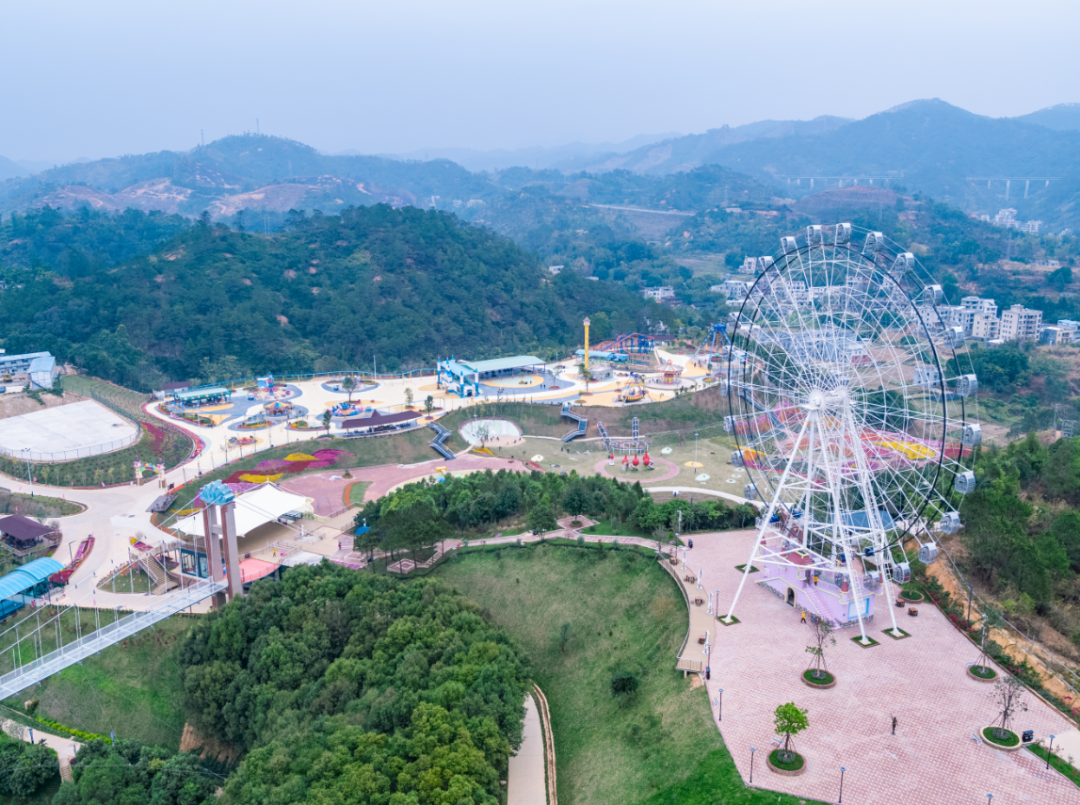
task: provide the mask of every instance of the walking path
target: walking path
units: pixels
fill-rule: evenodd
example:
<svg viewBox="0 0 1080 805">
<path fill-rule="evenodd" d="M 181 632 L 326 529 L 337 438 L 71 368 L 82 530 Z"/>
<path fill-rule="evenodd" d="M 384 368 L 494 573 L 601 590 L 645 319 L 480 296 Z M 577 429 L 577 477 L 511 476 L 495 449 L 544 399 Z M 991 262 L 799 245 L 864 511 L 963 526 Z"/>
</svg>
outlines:
<svg viewBox="0 0 1080 805">
<path fill-rule="evenodd" d="M 509 761 L 508 796 L 507 801 L 508 805 L 546 805 L 547 801 L 545 769 L 545 755 L 543 738 L 538 707 L 532 695 L 527 693 L 525 701 L 526 709 L 522 743 L 516 755 L 512 756 Z"/>
<path fill-rule="evenodd" d="M 35 743 L 42 743 L 57 752 L 61 770 L 65 765 L 70 767 L 70 761 L 83 745 L 70 738 L 53 735 L 36 729 L 33 734 Z M 0 729 L 11 736 L 29 742 L 29 732 L 30 728 L 11 720 L 2 720 L 0 724 Z"/>
</svg>

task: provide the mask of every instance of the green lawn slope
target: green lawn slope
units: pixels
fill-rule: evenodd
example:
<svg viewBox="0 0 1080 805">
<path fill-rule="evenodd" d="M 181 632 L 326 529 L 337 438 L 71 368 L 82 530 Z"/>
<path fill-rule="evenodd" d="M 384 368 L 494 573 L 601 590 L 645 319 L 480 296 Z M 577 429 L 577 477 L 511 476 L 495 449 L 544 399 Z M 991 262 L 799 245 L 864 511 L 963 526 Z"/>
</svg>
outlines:
<svg viewBox="0 0 1080 805">
<path fill-rule="evenodd" d="M 518 640 L 533 664 L 534 678 L 549 700 L 557 761 L 558 797 L 561 805 L 595 805 L 753 803 L 798 803 L 801 799 L 745 788 L 714 724 L 704 688 L 693 689 L 675 668 L 675 657 L 687 629 L 687 609 L 671 578 L 651 558 L 627 551 L 596 550 L 548 545 L 486 553 L 468 553 L 452 558 L 437 571 L 440 578 L 480 604 L 489 616 Z M 610 695 L 611 674 L 626 669 L 638 675 L 642 683 L 635 697 L 624 707 Z M 561 625 L 569 623 L 569 640 L 561 647 Z"/>
</svg>

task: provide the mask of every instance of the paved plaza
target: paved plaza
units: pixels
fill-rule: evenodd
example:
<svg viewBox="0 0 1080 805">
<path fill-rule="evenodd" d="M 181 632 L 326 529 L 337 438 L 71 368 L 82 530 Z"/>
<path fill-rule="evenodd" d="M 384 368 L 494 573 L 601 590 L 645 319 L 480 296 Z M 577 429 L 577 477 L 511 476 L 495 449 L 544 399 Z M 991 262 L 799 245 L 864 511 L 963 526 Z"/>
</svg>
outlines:
<svg viewBox="0 0 1080 805">
<path fill-rule="evenodd" d="M 0 435 L 0 448 L 5 453 L 34 461 L 70 460 L 100 454 L 128 446 L 138 437 L 138 427 L 95 401 L 85 400 L 4 419 Z M 21 451 L 29 447 L 29 455 Z"/>
<path fill-rule="evenodd" d="M 723 687 L 721 733 L 745 782 L 749 779 L 751 747 L 756 747 L 754 785 L 832 803 L 838 799 L 841 766 L 845 767 L 843 801 L 865 805 L 936 805 L 986 802 L 993 793 L 992 805 L 1080 803 L 1080 789 L 1025 750 L 1003 753 L 971 738 L 994 719 L 995 709 L 989 697 L 994 686 L 967 678 L 964 667 L 977 659 L 978 651 L 933 605 L 923 604 L 914 619 L 897 608 L 898 624 L 912 637 L 897 641 L 882 633 L 890 624 L 887 611 L 879 611 L 867 631 L 881 644 L 864 649 L 851 641 L 858 628 L 835 631 L 837 644 L 825 650 L 828 667 L 839 679 L 835 689 L 811 690 L 799 678 L 809 663 L 810 628 L 801 624 L 797 611 L 755 583 L 751 573 L 735 611 L 741 623 L 725 627 L 713 620 L 710 693 L 714 717 Z M 755 534 L 751 530 L 696 536 L 686 563 L 704 569 L 705 587 L 719 592 L 720 616 L 725 615 L 741 576 L 734 567 L 747 561 Z M 796 739 L 796 748 L 807 758 L 807 771 L 799 777 L 780 776 L 766 769 L 765 758 L 774 747 L 773 710 L 789 700 L 808 710 L 809 728 Z M 1018 730 L 1033 729 L 1038 740 L 1075 727 L 1054 709 L 1027 692 L 1028 712 L 1019 714 L 1012 725 Z M 898 720 L 896 736 L 890 734 L 892 717 Z M 696 649 L 696 634 L 689 643 Z"/>
</svg>

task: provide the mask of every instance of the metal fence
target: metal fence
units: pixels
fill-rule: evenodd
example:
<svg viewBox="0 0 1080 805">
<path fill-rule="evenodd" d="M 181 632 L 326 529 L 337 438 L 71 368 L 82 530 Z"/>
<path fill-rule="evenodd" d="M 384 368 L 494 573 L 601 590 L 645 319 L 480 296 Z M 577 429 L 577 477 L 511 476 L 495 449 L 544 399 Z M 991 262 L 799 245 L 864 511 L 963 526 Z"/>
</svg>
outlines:
<svg viewBox="0 0 1080 805">
<path fill-rule="evenodd" d="M 51 463 L 68 461 L 107 453 L 127 447 L 137 442 L 141 436 L 141 432 L 137 427 L 135 432 L 128 437 L 100 444 L 68 450 L 51 452 L 37 451 L 32 449 L 27 451 L 0 446 L 0 453 L 17 460 L 41 463 Z"/>
</svg>

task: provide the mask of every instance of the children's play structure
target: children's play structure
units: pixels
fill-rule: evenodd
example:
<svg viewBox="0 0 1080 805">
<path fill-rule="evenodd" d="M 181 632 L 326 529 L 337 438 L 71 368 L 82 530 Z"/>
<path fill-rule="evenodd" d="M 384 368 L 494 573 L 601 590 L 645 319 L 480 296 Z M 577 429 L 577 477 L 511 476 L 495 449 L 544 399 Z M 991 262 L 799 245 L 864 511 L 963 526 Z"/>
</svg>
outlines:
<svg viewBox="0 0 1080 805">
<path fill-rule="evenodd" d="M 545 362 L 533 356 L 517 356 L 483 361 L 467 361 L 454 358 L 438 361 L 436 368 L 436 381 L 439 388 L 462 398 L 480 396 L 482 386 L 486 381 L 513 376 L 519 374 L 542 375 L 546 373 Z"/>
</svg>

